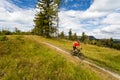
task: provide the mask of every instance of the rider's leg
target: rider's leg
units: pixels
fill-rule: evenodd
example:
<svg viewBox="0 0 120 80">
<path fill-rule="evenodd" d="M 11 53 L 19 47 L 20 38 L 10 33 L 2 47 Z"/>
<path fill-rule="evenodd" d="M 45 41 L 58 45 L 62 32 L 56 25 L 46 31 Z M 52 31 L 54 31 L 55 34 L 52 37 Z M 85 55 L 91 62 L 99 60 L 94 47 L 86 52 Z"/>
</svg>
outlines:
<svg viewBox="0 0 120 80">
<path fill-rule="evenodd" d="M 73 47 L 73 51 L 75 51 L 76 47 L 74 45 Z"/>
</svg>

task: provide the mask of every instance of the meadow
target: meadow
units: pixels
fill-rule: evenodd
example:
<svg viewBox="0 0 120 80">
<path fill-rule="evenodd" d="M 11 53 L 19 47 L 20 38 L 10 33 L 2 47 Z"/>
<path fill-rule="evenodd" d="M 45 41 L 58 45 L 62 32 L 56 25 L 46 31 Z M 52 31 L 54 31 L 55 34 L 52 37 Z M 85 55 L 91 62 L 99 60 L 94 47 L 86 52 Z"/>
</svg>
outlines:
<svg viewBox="0 0 120 80">
<path fill-rule="evenodd" d="M 93 71 L 85 66 L 84 64 L 80 63 L 76 65 L 72 63 L 68 60 L 62 56 L 58 54 L 59 53 L 55 51 L 50 49 L 50 48 L 43 44 L 38 43 L 33 40 L 34 38 L 38 39 L 42 41 L 45 39 L 37 36 L 28 36 L 32 38 L 30 40 L 29 38 L 19 35 L 20 36 L 14 35 L 12 36 L 0 36 L 0 80 L 104 80 L 104 78 L 100 76 L 102 75 L 97 74 Z M 57 45 L 58 44 L 62 43 L 62 41 L 58 41 Z M 69 44 L 71 43 L 66 43 Z M 65 42 L 67 42 L 66 40 Z"/>
<path fill-rule="evenodd" d="M 104 68 L 114 72 L 120 74 L 120 51 L 118 50 L 113 49 L 104 47 L 100 47 L 93 45 L 85 44 L 81 43 L 82 47 L 82 48 L 81 52 L 85 55 L 86 59 L 87 60 L 96 64 L 102 67 L 104 67 Z M 39 38 L 43 40 L 44 41 L 46 41 L 50 43 L 63 49 L 64 50 L 68 51 L 69 53 L 72 49 L 72 47 L 73 41 L 66 40 L 62 39 L 57 39 L 57 40 L 53 38 L 54 39 L 51 39 L 41 38 L 37 36 L 32 36 L 35 38 L 39 39 Z"/>
</svg>

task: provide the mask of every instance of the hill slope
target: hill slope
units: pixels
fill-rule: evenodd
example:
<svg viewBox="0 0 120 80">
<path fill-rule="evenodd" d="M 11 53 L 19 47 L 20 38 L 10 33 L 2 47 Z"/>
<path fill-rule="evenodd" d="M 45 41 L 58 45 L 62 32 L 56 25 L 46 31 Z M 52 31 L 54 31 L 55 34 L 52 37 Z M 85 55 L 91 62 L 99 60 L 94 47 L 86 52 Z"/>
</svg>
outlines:
<svg viewBox="0 0 120 80">
<path fill-rule="evenodd" d="M 18 35 L 20 36 L 6 36 L 8 37 L 3 36 L 0 40 L 0 80 L 32 80 L 55 80 L 118 80 L 113 77 L 109 75 L 106 74 L 108 73 L 105 73 L 96 69 L 95 68 L 77 61 L 73 60 L 74 63 L 71 63 L 70 59 L 75 59 L 71 56 L 65 55 L 64 56 L 60 55 L 61 53 L 54 50 L 50 47 L 40 43 L 38 43 L 43 41 L 50 42 L 57 44 L 57 46 L 58 46 L 67 50 L 70 50 L 71 46 L 70 48 L 71 43 L 70 41 L 60 40 L 51 39 L 47 39 L 37 36 L 22 36 Z M 39 41 L 36 41 L 37 40 Z"/>
<path fill-rule="evenodd" d="M 93 45 L 83 44 L 83 43 L 81 44 L 83 49 L 82 48 L 82 52 L 87 58 L 85 59 L 89 60 L 89 61 L 94 63 L 107 69 L 114 72 L 118 73 L 120 76 L 120 51 L 118 50 L 108 48 L 95 46 Z M 42 40 L 57 46 L 65 50 L 70 51 L 72 48 L 72 43 L 73 43 L 72 41 L 57 39 L 58 40 L 54 39 L 49 39 L 41 38 Z M 34 38 L 40 39 L 39 38 L 41 37 L 35 36 L 31 36 Z"/>
<path fill-rule="evenodd" d="M 0 41 L 0 80 L 103 80 L 100 75 L 97 74 L 93 71 L 84 67 L 86 65 L 84 65 L 80 63 L 76 65 L 75 65 L 67 60 L 63 57 L 61 55 L 57 54 L 59 52 L 54 51 L 42 44 L 38 44 L 38 43 L 34 41 L 29 39 L 22 36 L 8 36 L 4 39 Z"/>
</svg>

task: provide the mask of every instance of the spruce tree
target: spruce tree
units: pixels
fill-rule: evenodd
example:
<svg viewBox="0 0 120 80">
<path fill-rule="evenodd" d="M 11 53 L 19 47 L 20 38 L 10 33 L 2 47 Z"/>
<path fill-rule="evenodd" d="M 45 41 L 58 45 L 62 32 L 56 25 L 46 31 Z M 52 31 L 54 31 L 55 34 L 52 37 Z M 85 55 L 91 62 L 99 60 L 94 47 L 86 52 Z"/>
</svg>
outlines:
<svg viewBox="0 0 120 80">
<path fill-rule="evenodd" d="M 59 36 L 61 39 L 65 39 L 65 36 L 64 31 L 62 31 Z"/>
<path fill-rule="evenodd" d="M 74 32 L 73 39 L 74 40 L 78 40 L 77 34 L 75 33 Z"/>
<path fill-rule="evenodd" d="M 87 34 L 86 36 L 85 32 L 83 32 L 81 37 L 81 41 L 84 42 L 86 42 L 87 38 Z"/>
<path fill-rule="evenodd" d="M 69 29 L 68 36 L 69 40 L 72 40 L 72 29 Z"/>
<path fill-rule="evenodd" d="M 57 23 L 58 14 L 57 16 L 58 12 L 58 8 L 60 3 L 60 0 L 38 0 L 37 6 L 36 7 L 38 11 L 35 16 L 34 20 L 35 26 L 33 30 L 33 33 L 39 35 L 46 37 L 52 37 L 50 36 L 54 33 L 56 33 L 57 29 L 57 25 L 58 21 Z"/>
</svg>

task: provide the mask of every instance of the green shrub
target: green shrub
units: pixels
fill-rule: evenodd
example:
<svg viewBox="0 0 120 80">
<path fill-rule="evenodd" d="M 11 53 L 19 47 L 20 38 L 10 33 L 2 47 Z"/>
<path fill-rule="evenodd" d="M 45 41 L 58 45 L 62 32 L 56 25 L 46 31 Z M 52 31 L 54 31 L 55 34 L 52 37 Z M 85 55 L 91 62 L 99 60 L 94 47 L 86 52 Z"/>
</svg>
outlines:
<svg viewBox="0 0 120 80">
<path fill-rule="evenodd" d="M 0 36 L 0 41 L 4 41 L 8 40 L 7 36 Z"/>
</svg>

